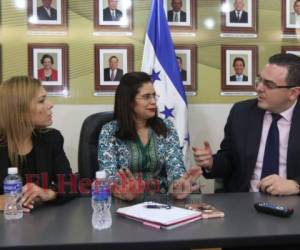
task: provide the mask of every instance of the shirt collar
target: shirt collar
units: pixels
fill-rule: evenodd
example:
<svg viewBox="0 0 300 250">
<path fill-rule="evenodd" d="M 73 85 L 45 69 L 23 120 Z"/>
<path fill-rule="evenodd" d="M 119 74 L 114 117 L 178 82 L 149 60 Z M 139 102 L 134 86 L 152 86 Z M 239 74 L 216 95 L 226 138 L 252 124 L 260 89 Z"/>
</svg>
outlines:
<svg viewBox="0 0 300 250">
<path fill-rule="evenodd" d="M 280 114 L 283 118 L 289 122 L 291 122 L 293 114 L 294 109 L 297 103 L 297 101 L 295 101 L 295 103 L 290 107 L 286 110 L 280 113 Z M 269 111 L 266 112 L 269 114 L 271 114 L 271 112 Z"/>
</svg>

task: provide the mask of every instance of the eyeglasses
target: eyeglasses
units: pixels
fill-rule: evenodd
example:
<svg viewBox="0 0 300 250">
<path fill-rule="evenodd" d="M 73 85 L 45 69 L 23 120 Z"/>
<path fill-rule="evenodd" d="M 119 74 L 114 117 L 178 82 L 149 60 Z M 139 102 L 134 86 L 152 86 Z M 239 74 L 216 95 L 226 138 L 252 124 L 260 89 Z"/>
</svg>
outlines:
<svg viewBox="0 0 300 250">
<path fill-rule="evenodd" d="M 281 89 L 285 88 L 287 89 L 295 87 L 297 87 L 297 85 L 292 85 L 278 86 L 275 82 L 268 80 L 261 78 L 263 77 L 258 76 L 256 79 L 255 84 L 256 89 L 259 85 L 260 84 L 262 84 L 269 89 Z"/>
<path fill-rule="evenodd" d="M 160 97 L 156 94 L 145 94 L 139 97 L 136 97 L 136 99 L 140 99 L 146 102 L 150 102 L 153 98 L 156 102 L 158 99 Z"/>
</svg>

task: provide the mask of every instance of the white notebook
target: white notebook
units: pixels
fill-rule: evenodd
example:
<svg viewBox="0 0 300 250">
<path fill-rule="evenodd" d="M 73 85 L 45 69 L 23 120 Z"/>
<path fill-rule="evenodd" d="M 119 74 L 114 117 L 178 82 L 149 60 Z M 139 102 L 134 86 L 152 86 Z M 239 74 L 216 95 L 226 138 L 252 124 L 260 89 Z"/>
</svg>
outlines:
<svg viewBox="0 0 300 250">
<path fill-rule="evenodd" d="M 171 229 L 188 223 L 196 220 L 201 219 L 201 212 L 197 211 L 190 210 L 173 206 L 172 205 L 170 209 L 166 208 L 164 204 L 157 203 L 153 202 L 144 202 L 132 206 L 120 208 L 117 211 L 118 214 L 141 222 L 146 225 L 151 226 L 157 228 Z M 146 206 L 150 204 L 158 206 L 163 208 L 149 208 Z"/>
</svg>

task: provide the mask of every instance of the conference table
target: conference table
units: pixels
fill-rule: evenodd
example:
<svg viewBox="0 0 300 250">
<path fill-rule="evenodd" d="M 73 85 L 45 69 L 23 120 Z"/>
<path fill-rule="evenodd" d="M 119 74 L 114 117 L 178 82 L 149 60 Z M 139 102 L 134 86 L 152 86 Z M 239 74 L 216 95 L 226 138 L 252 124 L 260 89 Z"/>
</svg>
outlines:
<svg viewBox="0 0 300 250">
<path fill-rule="evenodd" d="M 259 193 L 234 193 L 230 194 L 203 194 L 191 195 L 187 200 L 179 201 L 166 200 L 178 206 L 183 206 L 187 203 L 205 202 L 225 211 L 225 218 L 201 220 L 170 230 L 157 229 L 145 226 L 141 223 L 120 216 L 115 213 L 117 208 L 133 204 L 118 200 L 113 200 L 111 209 L 112 215 L 112 228 L 100 231 L 93 229 L 91 222 L 92 210 L 90 197 L 81 197 L 59 206 L 50 205 L 41 207 L 29 214 L 25 214 L 21 220 L 7 222 L 2 214 L 0 218 L 0 249 L 107 249 L 111 250 L 118 249 L 183 249 L 217 247 L 258 247 L 272 245 L 284 249 L 286 245 L 300 245 L 300 196 L 276 197 Z M 294 208 L 294 214 L 287 219 L 259 213 L 254 209 L 253 204 L 259 201 L 266 201 Z M 166 196 L 149 196 L 143 199 L 165 202 Z"/>
</svg>

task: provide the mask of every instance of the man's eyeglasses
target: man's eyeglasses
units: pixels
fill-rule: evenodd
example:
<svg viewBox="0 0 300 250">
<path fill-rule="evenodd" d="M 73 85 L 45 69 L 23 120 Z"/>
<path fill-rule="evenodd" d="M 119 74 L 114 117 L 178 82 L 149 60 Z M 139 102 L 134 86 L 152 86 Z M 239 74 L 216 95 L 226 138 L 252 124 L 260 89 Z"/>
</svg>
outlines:
<svg viewBox="0 0 300 250">
<path fill-rule="evenodd" d="M 136 99 L 140 99 L 146 102 L 150 102 L 153 98 L 156 102 L 158 99 L 160 97 L 156 94 L 145 94 L 139 97 L 136 97 Z"/>
<path fill-rule="evenodd" d="M 258 76 L 256 79 L 255 83 L 255 87 L 258 87 L 260 83 L 261 84 L 262 84 L 269 89 L 281 89 L 285 88 L 287 89 L 299 86 L 297 85 L 292 85 L 278 86 L 275 82 L 268 80 L 261 78 L 263 77 Z"/>
</svg>

